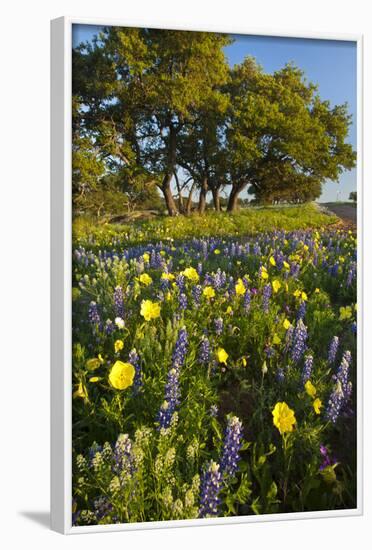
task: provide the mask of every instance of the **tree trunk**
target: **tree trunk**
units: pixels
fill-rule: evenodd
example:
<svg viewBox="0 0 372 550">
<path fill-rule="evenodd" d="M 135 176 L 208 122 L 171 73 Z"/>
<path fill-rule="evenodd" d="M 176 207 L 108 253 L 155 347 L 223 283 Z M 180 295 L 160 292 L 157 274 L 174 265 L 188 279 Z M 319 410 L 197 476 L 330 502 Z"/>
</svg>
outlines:
<svg viewBox="0 0 372 550">
<path fill-rule="evenodd" d="M 212 191 L 214 207 L 217 212 L 221 211 L 220 201 L 220 197 L 219 192 L 220 194 L 220 188 L 218 187 L 212 187 Z"/>
<path fill-rule="evenodd" d="M 189 194 L 186 205 L 186 214 L 189 215 L 191 214 L 192 202 L 193 193 L 196 182 L 194 181 L 193 181 Z"/>
<path fill-rule="evenodd" d="M 177 209 L 176 204 L 173 197 L 170 184 L 172 178 L 172 174 L 166 174 L 163 180 L 161 187 L 164 197 L 169 216 L 176 216 L 178 213 Z"/>
<path fill-rule="evenodd" d="M 204 178 L 200 189 L 199 203 L 198 210 L 200 214 L 204 214 L 206 207 L 206 197 L 208 189 L 208 185 L 207 178 Z"/>
<path fill-rule="evenodd" d="M 233 186 L 229 197 L 227 209 L 228 212 L 233 212 L 237 210 L 238 205 L 238 201 L 239 195 L 241 191 L 242 190 L 240 186 Z"/>
<path fill-rule="evenodd" d="M 182 193 L 180 184 L 178 176 L 177 171 L 175 171 L 174 174 L 175 179 L 177 188 L 178 196 L 178 204 L 179 212 L 182 213 L 184 212 L 184 207 Z"/>
</svg>

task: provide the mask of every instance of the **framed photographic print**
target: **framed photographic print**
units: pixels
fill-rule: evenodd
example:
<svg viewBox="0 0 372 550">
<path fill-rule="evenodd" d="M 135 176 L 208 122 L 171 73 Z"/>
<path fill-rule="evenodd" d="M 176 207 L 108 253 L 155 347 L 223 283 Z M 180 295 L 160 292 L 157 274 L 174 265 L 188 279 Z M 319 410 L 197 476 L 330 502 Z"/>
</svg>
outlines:
<svg viewBox="0 0 372 550">
<path fill-rule="evenodd" d="M 62 18 L 52 21 L 52 404 L 52 489 L 52 528 L 67 533 L 354 515 L 362 512 L 362 421 L 361 290 L 360 245 L 362 236 L 361 127 L 361 37 L 231 30 L 227 29 L 166 29 L 130 26 L 127 22 Z"/>
</svg>

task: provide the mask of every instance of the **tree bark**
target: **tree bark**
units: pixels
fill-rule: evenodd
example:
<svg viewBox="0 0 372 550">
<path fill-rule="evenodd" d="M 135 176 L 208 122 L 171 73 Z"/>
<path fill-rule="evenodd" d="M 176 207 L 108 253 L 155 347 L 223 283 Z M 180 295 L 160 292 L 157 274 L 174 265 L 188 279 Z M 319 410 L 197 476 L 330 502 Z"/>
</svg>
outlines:
<svg viewBox="0 0 372 550">
<path fill-rule="evenodd" d="M 175 201 L 174 200 L 170 185 L 172 177 L 172 174 L 166 174 L 163 180 L 161 187 L 164 197 L 169 216 L 176 216 L 178 213 Z"/>
<path fill-rule="evenodd" d="M 192 202 L 193 193 L 196 182 L 194 180 L 191 187 L 187 201 L 186 206 L 186 214 L 189 215 L 191 214 Z"/>
<path fill-rule="evenodd" d="M 239 195 L 243 188 L 242 186 L 233 186 L 231 191 L 230 194 L 227 207 L 227 211 L 229 212 L 233 212 L 237 210 L 238 206 L 238 201 Z"/>
<path fill-rule="evenodd" d="M 199 203 L 198 210 L 200 214 L 204 214 L 206 207 L 206 197 L 208 189 L 208 185 L 207 178 L 204 178 L 200 189 Z"/>
<path fill-rule="evenodd" d="M 220 201 L 220 197 L 219 192 L 220 194 L 220 189 L 217 185 L 216 187 L 212 187 L 212 191 L 214 207 L 217 212 L 221 211 Z"/>
</svg>

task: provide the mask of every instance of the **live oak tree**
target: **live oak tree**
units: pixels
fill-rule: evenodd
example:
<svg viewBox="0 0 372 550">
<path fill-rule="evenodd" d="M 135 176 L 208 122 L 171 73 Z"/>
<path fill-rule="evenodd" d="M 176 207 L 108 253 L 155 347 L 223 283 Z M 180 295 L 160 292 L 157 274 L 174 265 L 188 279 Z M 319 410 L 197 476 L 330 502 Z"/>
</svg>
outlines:
<svg viewBox="0 0 372 550">
<path fill-rule="evenodd" d="M 347 104 L 331 107 L 329 102 L 320 100 L 315 84 L 307 83 L 301 70 L 292 65 L 288 65 L 271 75 L 265 74 L 252 58 L 246 58 L 244 62 L 232 70 L 230 87 L 231 107 L 228 123 L 227 135 L 230 161 L 228 172 L 232 187 L 227 210 L 232 211 L 236 209 L 239 195 L 249 184 L 257 197 L 267 197 L 274 192 L 284 173 L 285 178 L 281 184 L 289 190 L 300 200 L 319 197 L 319 186 L 328 179 L 336 181 L 343 170 L 352 168 L 355 164 L 355 155 L 351 145 L 346 142 L 351 119 L 347 112 Z"/>
</svg>

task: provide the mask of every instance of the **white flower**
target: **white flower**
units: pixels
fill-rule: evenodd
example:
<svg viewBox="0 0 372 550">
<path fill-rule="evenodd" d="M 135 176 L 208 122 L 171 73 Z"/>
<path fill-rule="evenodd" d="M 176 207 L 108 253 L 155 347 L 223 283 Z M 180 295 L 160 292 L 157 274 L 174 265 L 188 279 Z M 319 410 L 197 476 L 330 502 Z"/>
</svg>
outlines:
<svg viewBox="0 0 372 550">
<path fill-rule="evenodd" d="M 116 317 L 115 319 L 115 323 L 118 328 L 120 329 L 124 328 L 125 322 L 124 324 L 124 320 L 120 317 Z"/>
</svg>

